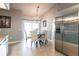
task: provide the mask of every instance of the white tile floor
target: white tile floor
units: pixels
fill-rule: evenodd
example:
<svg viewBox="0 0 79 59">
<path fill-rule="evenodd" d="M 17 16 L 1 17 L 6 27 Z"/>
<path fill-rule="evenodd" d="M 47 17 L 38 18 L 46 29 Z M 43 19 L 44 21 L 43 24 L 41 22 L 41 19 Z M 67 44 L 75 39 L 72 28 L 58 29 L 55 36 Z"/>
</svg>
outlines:
<svg viewBox="0 0 79 59">
<path fill-rule="evenodd" d="M 64 55 L 56 51 L 55 52 L 54 46 L 53 42 L 52 44 L 53 40 L 50 40 L 47 45 L 41 46 L 37 48 L 36 48 L 34 44 L 33 45 L 31 48 L 31 39 L 29 39 L 28 38 L 27 43 L 25 39 L 23 42 L 10 45 L 9 46 L 9 54 L 7 55 L 12 56 L 64 56 Z"/>
</svg>

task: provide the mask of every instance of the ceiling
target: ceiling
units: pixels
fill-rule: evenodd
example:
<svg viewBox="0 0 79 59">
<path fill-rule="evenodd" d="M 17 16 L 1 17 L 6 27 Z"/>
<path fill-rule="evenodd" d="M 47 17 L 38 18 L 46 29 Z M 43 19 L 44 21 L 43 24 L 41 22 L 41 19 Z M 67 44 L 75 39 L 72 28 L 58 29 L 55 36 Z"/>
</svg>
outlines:
<svg viewBox="0 0 79 59">
<path fill-rule="evenodd" d="M 36 18 L 38 13 L 38 17 L 42 18 L 40 17 L 44 15 L 51 9 L 51 8 L 56 7 L 56 8 L 58 11 L 62 11 L 62 10 L 72 6 L 77 4 L 75 3 L 10 3 L 10 8 L 13 9 L 20 10 L 22 12 L 24 19 L 38 19 Z M 38 11 L 37 13 L 37 6 L 39 6 Z M 67 13 L 67 12 L 66 11 L 66 13 Z M 40 19 L 39 18 L 39 20 L 40 20 Z"/>
<path fill-rule="evenodd" d="M 36 10 L 38 5 L 39 5 L 38 14 L 39 17 L 43 15 L 45 13 L 51 8 L 53 7 L 54 3 L 38 3 L 40 4 L 34 3 L 11 3 L 10 5 L 11 9 L 16 9 L 22 11 L 23 15 L 32 17 L 36 17 L 37 11 Z"/>
</svg>

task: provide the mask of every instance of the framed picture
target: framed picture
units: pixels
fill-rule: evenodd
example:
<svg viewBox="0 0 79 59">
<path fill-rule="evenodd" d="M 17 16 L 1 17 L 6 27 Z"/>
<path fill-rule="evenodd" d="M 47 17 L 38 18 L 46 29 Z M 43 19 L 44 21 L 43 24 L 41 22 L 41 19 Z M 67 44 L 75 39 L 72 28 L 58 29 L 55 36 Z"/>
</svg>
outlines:
<svg viewBox="0 0 79 59">
<path fill-rule="evenodd" d="M 47 21 L 45 19 L 43 22 L 43 27 L 47 27 Z"/>
<path fill-rule="evenodd" d="M 9 16 L 1 16 L 0 14 L 0 28 L 11 28 L 11 17 Z"/>
</svg>

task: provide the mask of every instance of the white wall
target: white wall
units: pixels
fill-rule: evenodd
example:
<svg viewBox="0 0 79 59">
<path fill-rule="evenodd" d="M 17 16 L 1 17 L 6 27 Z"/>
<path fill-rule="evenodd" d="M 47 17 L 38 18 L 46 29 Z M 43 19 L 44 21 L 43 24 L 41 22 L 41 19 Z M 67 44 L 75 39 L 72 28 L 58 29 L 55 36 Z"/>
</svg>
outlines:
<svg viewBox="0 0 79 59">
<path fill-rule="evenodd" d="M 9 42 L 14 41 L 19 41 L 23 39 L 22 26 L 22 16 L 20 11 L 15 10 L 11 10 L 7 11 L 9 10 L 4 10 L 0 9 L 0 15 L 9 16 L 11 16 L 11 28 L 0 28 L 1 29 L 1 33 L 4 33 L 2 34 L 7 35 L 8 33 L 9 37 Z"/>
<path fill-rule="evenodd" d="M 48 38 L 51 39 L 51 32 L 50 34 L 52 27 L 52 19 L 47 20 L 48 19 L 43 19 L 42 21 L 41 19 L 41 33 L 42 31 L 43 30 L 47 30 L 48 32 Z M 43 27 L 43 21 L 46 20 L 47 21 L 47 26 L 45 27 Z"/>
</svg>

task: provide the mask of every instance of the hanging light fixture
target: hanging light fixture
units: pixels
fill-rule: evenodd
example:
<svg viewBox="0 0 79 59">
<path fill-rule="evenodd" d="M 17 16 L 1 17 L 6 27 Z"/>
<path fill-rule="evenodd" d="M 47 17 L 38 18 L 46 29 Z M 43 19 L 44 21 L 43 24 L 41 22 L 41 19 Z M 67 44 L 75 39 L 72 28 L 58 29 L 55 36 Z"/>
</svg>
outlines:
<svg viewBox="0 0 79 59">
<path fill-rule="evenodd" d="M 37 13 L 39 9 L 39 4 L 37 7 Z"/>
<path fill-rule="evenodd" d="M 36 10 L 36 15 L 34 19 L 37 20 L 39 20 L 40 19 L 38 13 L 39 9 L 39 5 L 37 5 Z"/>
</svg>

